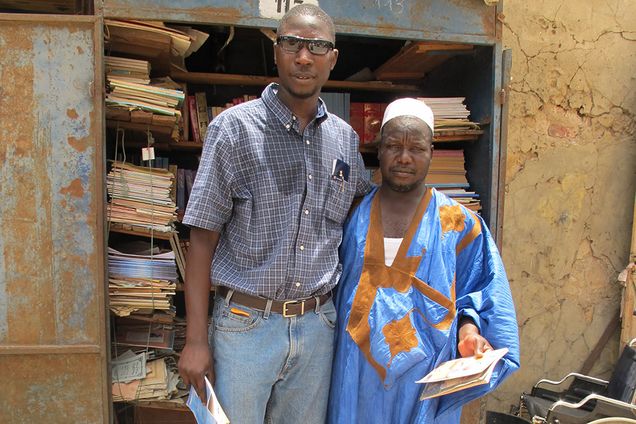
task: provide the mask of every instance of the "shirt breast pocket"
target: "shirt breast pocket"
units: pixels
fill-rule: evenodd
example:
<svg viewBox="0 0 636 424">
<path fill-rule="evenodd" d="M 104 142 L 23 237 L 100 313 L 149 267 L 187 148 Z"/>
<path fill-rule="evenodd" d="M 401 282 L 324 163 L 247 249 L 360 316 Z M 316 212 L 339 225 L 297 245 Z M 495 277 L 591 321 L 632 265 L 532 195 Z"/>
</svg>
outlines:
<svg viewBox="0 0 636 424">
<path fill-rule="evenodd" d="M 326 218 L 338 224 L 343 224 L 346 218 L 353 199 L 354 191 L 351 182 L 338 180 L 330 179 L 326 195 L 325 206 L 325 211 L 324 213 Z"/>
</svg>

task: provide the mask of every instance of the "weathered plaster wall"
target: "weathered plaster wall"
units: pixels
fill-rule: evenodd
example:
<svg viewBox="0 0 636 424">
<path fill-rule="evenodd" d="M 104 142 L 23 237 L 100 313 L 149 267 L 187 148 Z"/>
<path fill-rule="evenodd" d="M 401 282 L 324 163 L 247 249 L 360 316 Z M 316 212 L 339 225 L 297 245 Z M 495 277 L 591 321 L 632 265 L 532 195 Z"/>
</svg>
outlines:
<svg viewBox="0 0 636 424">
<path fill-rule="evenodd" d="M 557 378 L 580 367 L 608 324 L 618 313 L 620 293 L 616 278 L 628 261 L 636 174 L 636 3 L 632 0 L 547 0 L 541 1 L 505 0 L 504 47 L 514 50 L 510 102 L 503 253 L 517 308 L 522 350 L 522 369 L 486 400 L 487 408 L 503 411 L 539 378 L 545 376 Z M 590 374 L 609 376 L 618 352 L 618 338 L 615 334 Z"/>
</svg>

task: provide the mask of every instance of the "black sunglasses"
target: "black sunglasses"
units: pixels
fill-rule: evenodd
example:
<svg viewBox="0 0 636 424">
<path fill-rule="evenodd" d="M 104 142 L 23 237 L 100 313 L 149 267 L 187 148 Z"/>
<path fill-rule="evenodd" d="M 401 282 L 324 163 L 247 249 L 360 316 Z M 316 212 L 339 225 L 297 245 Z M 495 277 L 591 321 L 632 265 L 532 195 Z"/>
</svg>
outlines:
<svg viewBox="0 0 636 424">
<path fill-rule="evenodd" d="M 304 45 L 313 55 L 326 55 L 329 51 L 334 49 L 335 45 L 333 42 L 327 40 L 315 39 L 309 39 L 288 35 L 283 36 L 278 36 L 276 39 L 276 44 L 281 47 L 285 51 L 291 53 L 298 53 Z"/>
</svg>

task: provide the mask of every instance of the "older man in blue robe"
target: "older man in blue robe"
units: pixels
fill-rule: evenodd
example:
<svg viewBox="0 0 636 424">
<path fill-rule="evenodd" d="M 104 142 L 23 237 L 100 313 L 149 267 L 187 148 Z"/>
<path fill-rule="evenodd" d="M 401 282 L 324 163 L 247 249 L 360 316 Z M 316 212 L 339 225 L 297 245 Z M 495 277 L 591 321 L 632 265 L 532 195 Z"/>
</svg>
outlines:
<svg viewBox="0 0 636 424">
<path fill-rule="evenodd" d="M 341 424 L 364 423 L 459 423 L 462 405 L 491 391 L 520 366 L 517 322 L 508 282 L 498 250 L 481 217 L 424 183 L 432 157 L 434 120 L 432 111 L 421 100 L 404 98 L 395 101 L 387 107 L 382 124 L 382 138 L 378 155 L 383 184 L 366 196 L 347 221 L 341 248 L 343 271 L 336 298 L 338 317 L 336 332 L 337 346 L 333 365 L 328 422 Z M 423 385 L 415 383 L 440 364 L 451 359 L 480 354 L 487 350 L 505 348 L 510 350 L 497 365 L 488 383 L 432 399 L 418 400 Z"/>
</svg>

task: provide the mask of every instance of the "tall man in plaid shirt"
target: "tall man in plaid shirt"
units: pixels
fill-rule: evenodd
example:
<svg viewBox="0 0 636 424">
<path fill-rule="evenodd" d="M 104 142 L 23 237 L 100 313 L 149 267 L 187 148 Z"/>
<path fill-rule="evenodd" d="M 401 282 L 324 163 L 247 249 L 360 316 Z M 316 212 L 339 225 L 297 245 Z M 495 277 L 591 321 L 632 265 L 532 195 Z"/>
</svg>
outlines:
<svg viewBox="0 0 636 424">
<path fill-rule="evenodd" d="M 318 96 L 337 60 L 334 23 L 319 7 L 305 4 L 293 8 L 281 19 L 274 48 L 280 83 L 267 86 L 260 99 L 235 106 L 216 117 L 208 128 L 201 163 L 192 191 L 184 220 L 191 228 L 186 274 L 187 341 L 179 363 L 180 374 L 202 394 L 204 374 L 214 381 L 215 392 L 232 423 L 324 423 L 327 404 L 336 314 L 330 294 L 341 273 L 338 261 L 338 249 L 342 236 L 342 226 L 353 199 L 369 191 L 370 185 L 362 175 L 363 164 L 357 149 L 358 137 L 348 124 L 329 112 Z M 213 321 L 208 334 L 207 317 L 210 280 L 216 288 Z"/>
</svg>

